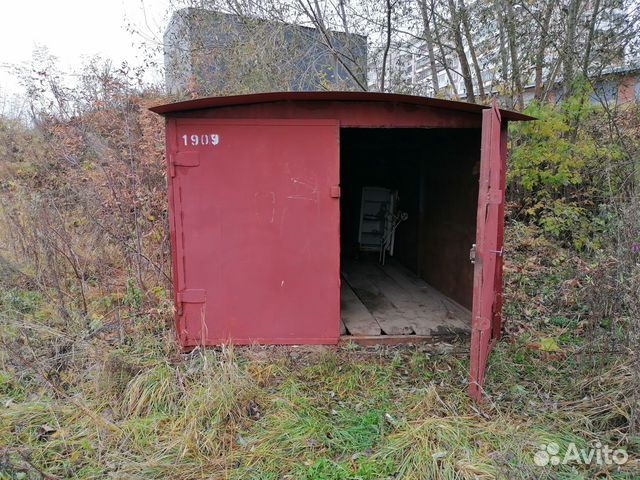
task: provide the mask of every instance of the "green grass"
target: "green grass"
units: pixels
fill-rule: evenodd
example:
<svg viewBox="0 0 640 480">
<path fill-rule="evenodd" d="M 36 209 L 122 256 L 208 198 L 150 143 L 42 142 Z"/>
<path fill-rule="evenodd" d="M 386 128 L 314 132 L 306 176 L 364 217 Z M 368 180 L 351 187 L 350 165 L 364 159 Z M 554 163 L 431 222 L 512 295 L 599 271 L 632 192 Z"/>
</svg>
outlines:
<svg viewBox="0 0 640 480">
<path fill-rule="evenodd" d="M 622 393 L 615 407 L 581 401 L 584 391 L 571 374 L 576 365 L 570 358 L 548 359 L 543 352 L 527 349 L 527 339 L 514 343 L 499 343 L 492 357 L 486 386 L 492 400 L 476 408 L 466 397 L 466 361 L 461 357 L 426 352 L 416 347 L 310 351 L 290 359 L 287 348 L 213 350 L 135 366 L 128 363 L 140 358 L 137 347 L 118 347 L 119 366 L 108 360 L 87 370 L 86 358 L 93 358 L 104 345 L 91 344 L 80 365 L 68 365 L 75 382 L 63 395 L 53 395 L 44 387 L 35 390 L 32 377 L 17 378 L 9 368 L 2 373 L 0 387 L 5 405 L 0 412 L 0 443 L 3 448 L 0 478 L 39 478 L 38 470 L 62 478 L 116 478 L 355 479 L 591 478 L 595 471 L 585 466 L 544 468 L 533 465 L 533 455 L 541 443 L 557 442 L 564 451 L 570 440 L 584 446 L 594 438 L 612 442 L 621 440 L 616 430 L 629 412 Z M 611 395 L 604 382 L 617 380 L 614 374 L 604 372 L 590 391 Z M 73 399 L 105 422 L 98 422 L 71 403 Z M 609 478 L 633 478 L 631 472 L 610 471 Z M 627 372 L 625 364 L 611 363 L 607 371 Z M 568 410 L 558 409 L 558 402 L 573 402 Z M 122 378 L 105 383 L 119 371 Z M 32 466 L 21 458 L 26 451 Z"/>
<path fill-rule="evenodd" d="M 56 320 L 51 328 L 35 329 L 50 307 L 38 296 L 12 291 L 3 311 L 0 350 L 0 479 L 42 478 L 44 474 L 58 478 L 295 479 L 332 480 L 402 479 L 588 479 L 600 474 L 619 479 L 639 478 L 640 472 L 632 462 L 621 468 L 585 465 L 537 467 L 532 460 L 541 443 L 556 442 L 564 453 L 571 441 L 584 448 L 594 441 L 627 447 L 632 458 L 639 457 L 640 441 L 628 428 L 638 404 L 631 358 L 596 354 L 584 359 L 577 355 L 583 340 L 574 317 L 561 314 L 498 344 L 491 356 L 486 381 L 487 401 L 478 407 L 467 399 L 467 355 L 443 349 L 416 346 L 361 348 L 353 345 L 336 348 L 253 347 L 198 350 L 189 354 L 179 354 L 169 331 L 160 329 L 144 316 L 137 316 L 124 342 L 66 333 Z M 559 351 L 539 349 L 544 338 L 553 338 Z"/>
</svg>

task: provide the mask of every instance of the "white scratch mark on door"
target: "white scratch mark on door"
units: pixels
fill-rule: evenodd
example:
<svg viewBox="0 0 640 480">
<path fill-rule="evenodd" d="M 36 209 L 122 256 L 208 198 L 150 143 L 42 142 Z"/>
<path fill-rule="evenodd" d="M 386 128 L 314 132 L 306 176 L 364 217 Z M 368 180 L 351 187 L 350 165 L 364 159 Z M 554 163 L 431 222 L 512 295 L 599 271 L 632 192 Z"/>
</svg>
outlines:
<svg viewBox="0 0 640 480">
<path fill-rule="evenodd" d="M 303 200 L 316 201 L 317 199 L 317 197 L 310 197 L 312 198 L 302 195 L 291 195 L 286 198 L 291 199 L 296 199 Z"/>
<path fill-rule="evenodd" d="M 316 181 L 310 182 L 305 181 L 295 177 L 291 177 L 291 181 L 296 186 L 295 188 L 300 194 L 290 195 L 287 197 L 288 199 L 307 200 L 318 203 L 319 199 L 319 194 L 318 196 L 319 189 Z"/>
<path fill-rule="evenodd" d="M 275 215 L 275 209 L 276 199 L 275 192 L 270 192 L 272 199 L 272 211 L 271 216 L 270 223 L 274 223 Z"/>
</svg>

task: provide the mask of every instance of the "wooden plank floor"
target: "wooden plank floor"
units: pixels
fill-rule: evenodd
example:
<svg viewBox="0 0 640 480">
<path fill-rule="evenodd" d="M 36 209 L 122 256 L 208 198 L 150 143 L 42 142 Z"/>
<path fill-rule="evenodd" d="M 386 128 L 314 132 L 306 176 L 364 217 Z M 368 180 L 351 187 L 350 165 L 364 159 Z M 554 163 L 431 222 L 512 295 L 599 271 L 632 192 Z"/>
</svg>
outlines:
<svg viewBox="0 0 640 480">
<path fill-rule="evenodd" d="M 346 329 L 351 335 L 362 336 L 376 336 L 382 334 L 380 326 L 376 320 L 369 311 L 352 290 L 347 281 L 343 279 L 341 285 L 341 317 Z"/>
<path fill-rule="evenodd" d="M 392 260 L 384 266 L 372 261 L 354 261 L 343 263 L 341 297 L 342 319 L 348 333 L 354 336 L 371 336 L 382 335 L 396 336 L 403 335 L 430 336 L 458 334 L 468 334 L 471 316 L 469 311 L 429 285 L 406 268 Z"/>
</svg>

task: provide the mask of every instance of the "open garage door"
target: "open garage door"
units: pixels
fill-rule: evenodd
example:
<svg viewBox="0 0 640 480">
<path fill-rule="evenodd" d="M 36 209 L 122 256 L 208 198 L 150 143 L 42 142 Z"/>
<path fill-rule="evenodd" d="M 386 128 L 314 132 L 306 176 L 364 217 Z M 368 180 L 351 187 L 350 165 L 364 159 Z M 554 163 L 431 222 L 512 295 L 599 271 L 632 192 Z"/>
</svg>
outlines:
<svg viewBox="0 0 640 480">
<path fill-rule="evenodd" d="M 475 401 L 481 401 L 488 356 L 500 334 L 501 328 L 502 286 L 502 267 L 504 216 L 504 203 L 506 147 L 503 141 L 506 136 L 503 132 L 500 112 L 495 101 L 492 109 L 483 110 L 482 136 L 476 235 L 471 335 L 470 362 L 470 377 L 469 394 Z"/>
</svg>

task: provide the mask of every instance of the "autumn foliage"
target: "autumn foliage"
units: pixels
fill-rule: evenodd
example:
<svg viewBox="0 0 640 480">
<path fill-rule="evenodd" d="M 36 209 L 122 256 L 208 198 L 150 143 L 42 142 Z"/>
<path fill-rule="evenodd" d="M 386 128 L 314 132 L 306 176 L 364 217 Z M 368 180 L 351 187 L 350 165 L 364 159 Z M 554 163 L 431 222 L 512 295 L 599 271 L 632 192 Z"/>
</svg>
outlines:
<svg viewBox="0 0 640 480">
<path fill-rule="evenodd" d="M 170 274 L 164 164 L 164 136 L 162 119 L 146 109 L 162 99 L 150 93 L 138 93 L 126 72 L 94 70 L 92 81 L 101 86 L 93 95 L 81 86 L 66 90 L 42 88 L 42 98 L 49 96 L 57 103 L 59 114 L 52 114 L 52 109 L 37 113 L 31 125 L 5 119 L 0 126 L 1 171 L 2 185 L 1 201 L 3 257 L 21 283 L 32 286 L 46 296 L 50 306 L 64 320 L 76 319 L 95 330 L 113 323 L 132 319 L 144 312 L 151 314 L 169 308 L 166 303 Z"/>
</svg>

